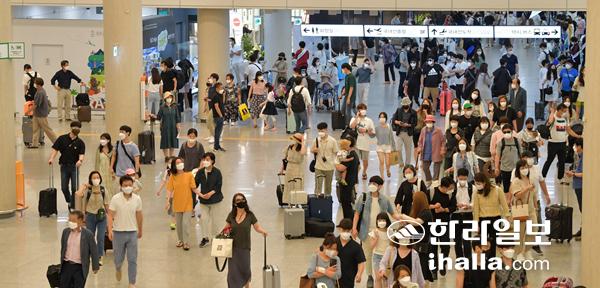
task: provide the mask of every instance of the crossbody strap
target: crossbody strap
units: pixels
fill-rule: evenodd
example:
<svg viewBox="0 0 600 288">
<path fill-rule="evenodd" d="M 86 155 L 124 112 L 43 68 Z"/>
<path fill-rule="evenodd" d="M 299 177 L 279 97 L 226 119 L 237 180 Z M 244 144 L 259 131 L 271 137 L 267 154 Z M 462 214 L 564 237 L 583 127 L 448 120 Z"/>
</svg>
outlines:
<svg viewBox="0 0 600 288">
<path fill-rule="evenodd" d="M 130 160 L 134 166 L 134 168 L 136 164 L 134 159 L 130 156 L 125 147 L 122 141 L 119 141 L 120 144 L 123 149 L 125 154 Z"/>
</svg>

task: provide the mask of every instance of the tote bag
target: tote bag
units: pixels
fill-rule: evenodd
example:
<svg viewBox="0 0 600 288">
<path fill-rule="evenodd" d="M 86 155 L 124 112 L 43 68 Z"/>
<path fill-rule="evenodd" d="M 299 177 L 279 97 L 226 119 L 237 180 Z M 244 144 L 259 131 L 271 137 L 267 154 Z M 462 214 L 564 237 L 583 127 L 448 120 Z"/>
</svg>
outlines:
<svg viewBox="0 0 600 288">
<path fill-rule="evenodd" d="M 511 212 L 513 220 L 525 221 L 529 219 L 529 207 L 528 203 L 529 199 L 529 192 L 527 195 L 527 202 L 523 204 L 523 201 L 519 199 L 515 200 L 513 206 L 512 204 Z"/>
<path fill-rule="evenodd" d="M 217 271 L 221 272 L 225 270 L 228 258 L 232 258 L 233 248 L 233 239 L 230 234 L 231 233 L 225 231 L 218 235 L 213 239 L 211 246 L 211 256 L 215 258 L 215 263 Z M 222 266 L 219 265 L 219 258 L 226 258 Z"/>
</svg>

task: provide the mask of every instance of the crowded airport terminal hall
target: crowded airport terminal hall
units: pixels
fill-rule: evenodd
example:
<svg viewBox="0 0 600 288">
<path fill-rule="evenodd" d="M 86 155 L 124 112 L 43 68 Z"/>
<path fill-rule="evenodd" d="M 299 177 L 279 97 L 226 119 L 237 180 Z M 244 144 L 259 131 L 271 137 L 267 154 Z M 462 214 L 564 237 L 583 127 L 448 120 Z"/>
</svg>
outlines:
<svg viewBox="0 0 600 288">
<path fill-rule="evenodd" d="M 600 183 L 600 138 L 600 115 L 593 112 L 600 107 L 600 76 L 600 0 L 302 0 L 0 0 L 0 136 L 0 283 L 0 288 L 252 288 L 600 288 L 600 208 L 600 193 L 591 190 Z"/>
</svg>

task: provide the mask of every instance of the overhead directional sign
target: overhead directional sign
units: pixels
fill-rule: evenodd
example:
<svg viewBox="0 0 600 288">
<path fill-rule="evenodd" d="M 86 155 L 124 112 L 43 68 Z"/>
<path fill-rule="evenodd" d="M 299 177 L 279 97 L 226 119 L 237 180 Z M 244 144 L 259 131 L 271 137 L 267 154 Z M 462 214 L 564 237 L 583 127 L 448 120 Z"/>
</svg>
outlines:
<svg viewBox="0 0 600 288">
<path fill-rule="evenodd" d="M 434 38 L 494 38 L 494 31 L 493 26 L 428 26 L 429 32 L 429 37 Z"/>
<path fill-rule="evenodd" d="M 318 24 L 313 25 L 301 25 L 302 36 L 320 36 L 343 37 L 364 37 L 363 25 L 336 25 Z"/>
<path fill-rule="evenodd" d="M 561 30 L 560 26 L 494 26 L 496 38 L 561 38 Z"/>
<path fill-rule="evenodd" d="M 376 37 L 399 38 L 405 37 L 414 38 L 421 38 L 428 37 L 428 31 L 427 26 L 422 26 L 396 25 L 364 25 L 364 35 L 367 37 Z"/>
</svg>

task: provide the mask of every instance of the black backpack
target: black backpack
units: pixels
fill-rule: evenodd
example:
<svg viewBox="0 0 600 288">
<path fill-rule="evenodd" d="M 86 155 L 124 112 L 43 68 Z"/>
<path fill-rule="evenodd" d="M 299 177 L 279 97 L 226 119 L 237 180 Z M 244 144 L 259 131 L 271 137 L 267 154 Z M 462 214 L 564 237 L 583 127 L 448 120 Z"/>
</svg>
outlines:
<svg viewBox="0 0 600 288">
<path fill-rule="evenodd" d="M 174 69 L 176 76 L 177 81 L 177 85 L 176 89 L 178 90 L 183 88 L 187 82 L 186 81 L 186 77 L 184 71 L 176 69 Z"/>
<path fill-rule="evenodd" d="M 33 76 L 29 73 L 26 74 L 30 77 L 30 80 L 28 86 L 27 95 L 26 95 L 29 101 L 33 100 L 34 97 L 37 91 L 37 90 L 35 87 L 35 79 L 36 79 L 38 75 L 36 71 L 35 74 Z"/>
<path fill-rule="evenodd" d="M 301 87 L 298 91 L 294 88 L 292 91 L 291 100 L 291 110 L 295 113 L 300 113 L 305 111 L 306 109 L 305 101 L 301 92 L 303 91 L 304 87 Z"/>
<path fill-rule="evenodd" d="M 517 150 L 518 158 L 522 157 L 521 156 L 520 148 L 518 142 L 517 138 L 513 137 L 514 145 L 515 146 Z M 500 159 L 502 159 L 503 153 L 505 146 L 505 140 L 504 138 L 501 140 Z M 508 145 L 511 146 L 513 145 Z"/>
</svg>

